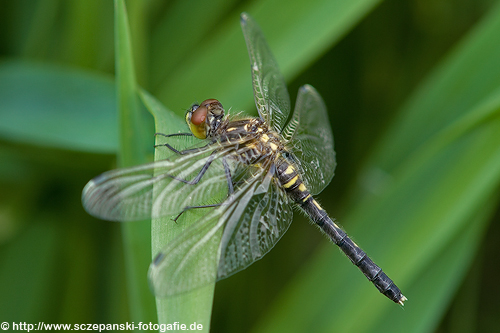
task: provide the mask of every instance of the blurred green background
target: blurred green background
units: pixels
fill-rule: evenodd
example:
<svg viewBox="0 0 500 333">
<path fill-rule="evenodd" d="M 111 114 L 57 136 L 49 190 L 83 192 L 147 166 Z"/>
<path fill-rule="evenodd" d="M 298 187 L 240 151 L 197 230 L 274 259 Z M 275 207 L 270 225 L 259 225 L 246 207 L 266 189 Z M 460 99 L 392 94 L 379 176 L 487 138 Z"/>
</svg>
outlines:
<svg viewBox="0 0 500 333">
<path fill-rule="evenodd" d="M 325 98 L 335 139 L 338 166 L 334 180 L 318 198 L 325 208 L 398 285 L 409 300 L 403 310 L 386 299 L 298 212 L 288 233 L 264 259 L 216 285 L 211 325 L 213 332 L 309 332 L 488 332 L 499 331 L 500 286 L 497 282 L 500 264 L 499 188 L 500 174 L 500 6 L 497 0 L 429 0 L 232 1 L 126 0 L 136 81 L 180 117 L 193 102 L 215 97 L 233 111 L 246 110 L 255 115 L 248 58 L 239 23 L 240 12 L 248 11 L 261 26 L 288 82 L 293 104 L 299 86 L 309 82 Z M 146 253 L 145 265 L 135 272 L 145 280 L 150 245 L 131 242 L 117 223 L 99 221 L 86 214 L 80 204 L 81 189 L 90 178 L 116 166 L 115 155 L 120 150 L 118 108 L 115 84 L 115 7 L 112 0 L 19 0 L 0 3 L 0 321 L 60 323 L 118 323 L 156 320 L 155 308 L 141 305 L 127 290 L 126 253 Z M 144 141 L 146 154 L 152 160 L 154 127 L 137 141 Z"/>
</svg>

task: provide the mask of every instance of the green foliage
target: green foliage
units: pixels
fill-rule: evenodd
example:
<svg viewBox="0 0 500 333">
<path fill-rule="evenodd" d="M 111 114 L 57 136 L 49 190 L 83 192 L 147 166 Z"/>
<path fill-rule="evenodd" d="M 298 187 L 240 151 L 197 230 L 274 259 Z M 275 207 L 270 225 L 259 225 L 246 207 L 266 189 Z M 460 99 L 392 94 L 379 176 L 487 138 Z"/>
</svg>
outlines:
<svg viewBox="0 0 500 333">
<path fill-rule="evenodd" d="M 363 0 L 349 1 L 211 1 L 113 1 L 88 1 L 26 0 L 7 3 L 1 15 L 0 110 L 0 309 L 3 321 L 90 323 L 155 322 L 157 314 L 146 280 L 147 265 L 162 245 L 186 227 L 180 223 L 169 227 L 169 220 L 153 221 L 152 245 L 149 223 L 141 222 L 121 225 L 90 218 L 80 205 L 80 191 L 90 178 L 113 167 L 112 154 L 118 154 L 118 165 L 133 165 L 152 159 L 154 141 L 152 120 L 145 110 L 154 114 L 156 131 L 173 132 L 186 129 L 180 116 L 192 102 L 215 97 L 231 110 L 254 112 L 248 56 L 238 22 L 241 11 L 247 11 L 259 22 L 290 86 L 290 93 L 295 96 L 298 86 L 310 82 L 325 98 L 335 136 L 338 164 L 334 182 L 318 197 L 328 211 L 401 288 L 409 300 L 403 310 L 378 294 L 359 272 L 300 215 L 273 251 L 246 270 L 218 284 L 212 310 L 213 286 L 172 300 L 157 300 L 159 321 L 210 324 L 214 331 L 339 331 L 491 331 L 498 326 L 499 297 L 496 281 L 499 253 L 497 224 L 500 175 L 500 47 L 497 41 L 500 28 L 500 6 L 490 1 L 383 1 Z"/>
<path fill-rule="evenodd" d="M 128 18 L 124 1 L 120 0 L 115 0 L 115 63 L 118 117 L 120 144 L 118 154 L 119 166 L 124 167 L 147 163 L 147 134 L 152 132 L 145 117 L 142 113 L 136 79 Z M 155 309 L 153 298 L 148 289 L 147 277 L 144 273 L 149 265 L 151 225 L 150 221 L 141 221 L 136 223 L 126 223 L 122 225 L 122 230 L 127 273 L 129 304 L 132 319 L 137 322 L 143 321 L 148 322 L 154 322 L 156 316 L 154 315 Z"/>
</svg>

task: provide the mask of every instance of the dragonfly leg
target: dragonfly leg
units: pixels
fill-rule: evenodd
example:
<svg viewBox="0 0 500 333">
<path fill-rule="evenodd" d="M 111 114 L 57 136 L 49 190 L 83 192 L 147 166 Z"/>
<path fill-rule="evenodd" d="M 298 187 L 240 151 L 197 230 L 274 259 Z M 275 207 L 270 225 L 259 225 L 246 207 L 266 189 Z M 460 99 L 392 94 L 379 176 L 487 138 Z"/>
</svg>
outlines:
<svg viewBox="0 0 500 333">
<path fill-rule="evenodd" d="M 231 195 L 234 191 L 234 189 L 231 176 L 230 169 L 225 157 L 224 158 L 223 156 L 222 161 L 224 168 L 226 177 L 228 184 L 228 195 Z M 218 203 L 218 204 L 205 205 L 195 206 L 187 206 L 183 208 L 183 210 L 172 220 L 176 222 L 181 215 L 188 210 L 192 209 L 203 208 L 217 207 L 221 205 L 222 205 L 222 203 Z"/>
<path fill-rule="evenodd" d="M 196 185 L 201 179 L 208 169 L 211 164 L 215 158 L 213 154 L 215 150 L 209 157 L 207 161 L 203 166 L 199 173 L 198 174 L 195 178 L 191 180 L 187 180 L 180 178 L 178 178 L 172 175 L 167 175 L 171 178 L 189 185 Z"/>
<path fill-rule="evenodd" d="M 175 222 L 177 222 L 181 215 L 187 211 L 192 209 L 205 208 L 217 207 L 223 204 L 221 203 L 217 203 L 219 204 L 202 205 L 198 206 L 188 206 L 184 207 L 182 211 L 172 220 Z"/>
<path fill-rule="evenodd" d="M 155 136 L 171 137 L 178 136 L 193 136 L 193 134 L 191 133 L 175 133 L 171 134 L 155 133 Z M 183 152 L 176 149 L 169 144 L 167 143 L 162 144 L 154 145 L 155 148 L 160 147 L 166 147 L 172 151 L 178 154 L 183 154 Z"/>
<path fill-rule="evenodd" d="M 178 178 L 172 175 L 167 175 L 171 178 L 189 185 L 196 185 L 201 179 L 208 169 L 211 164 L 214 160 L 215 158 L 213 154 L 217 152 L 215 150 L 210 156 L 198 174 L 195 178 L 191 180 L 187 180 L 180 178 Z M 228 185 L 228 193 L 231 194 L 234 192 L 231 175 L 229 167 L 225 158 L 226 157 L 222 157 L 222 161 L 224 168 L 227 181 Z"/>
<path fill-rule="evenodd" d="M 193 134 L 191 133 L 180 133 L 166 134 L 157 132 L 157 133 L 153 134 L 156 136 L 170 137 L 179 136 L 193 136 Z"/>
<path fill-rule="evenodd" d="M 224 167 L 225 175 L 227 180 L 228 186 L 228 195 L 231 195 L 234 191 L 234 189 L 231 174 L 230 169 L 225 157 L 222 158 L 222 163 Z"/>
<path fill-rule="evenodd" d="M 180 151 L 176 149 L 169 144 L 167 143 L 154 145 L 154 148 L 162 147 L 166 147 L 175 153 L 183 155 L 198 151 L 201 149 L 208 147 L 211 143 L 215 143 L 213 142 L 212 142 L 208 144 L 199 148 L 187 149 Z M 181 136 L 193 136 L 193 134 L 191 133 L 177 133 L 171 134 L 155 133 L 155 136 L 159 135 L 162 136 L 166 137 Z"/>
</svg>

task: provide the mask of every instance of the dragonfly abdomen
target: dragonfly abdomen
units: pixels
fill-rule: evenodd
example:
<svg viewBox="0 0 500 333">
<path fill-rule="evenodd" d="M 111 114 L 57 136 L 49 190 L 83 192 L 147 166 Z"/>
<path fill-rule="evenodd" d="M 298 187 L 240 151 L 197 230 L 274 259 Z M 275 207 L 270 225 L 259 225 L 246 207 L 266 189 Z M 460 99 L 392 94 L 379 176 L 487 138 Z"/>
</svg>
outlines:
<svg viewBox="0 0 500 333">
<path fill-rule="evenodd" d="M 277 177 L 280 182 L 282 187 L 293 200 L 295 203 L 302 204 L 310 198 L 312 197 L 295 168 L 295 167 L 286 160 L 284 158 L 280 157 L 276 163 L 277 171 Z"/>
<path fill-rule="evenodd" d="M 320 227 L 345 254 L 351 261 L 356 266 L 361 270 L 368 280 L 370 280 L 381 293 L 396 303 L 403 305 L 406 298 L 395 284 L 371 258 L 356 244 L 348 236 L 326 213 L 312 197 L 310 201 L 303 207 L 311 218 L 315 217 L 314 220 Z"/>
<path fill-rule="evenodd" d="M 329 217 L 327 213 L 312 196 L 307 189 L 300 176 L 293 166 L 284 159 L 277 162 L 277 176 L 282 186 L 287 193 L 307 214 L 337 246 L 341 249 L 354 265 L 358 267 L 363 273 L 375 286 L 384 295 L 396 303 L 403 305 L 406 298 L 395 284 L 371 258 L 358 246 L 354 243 L 344 231 Z"/>
</svg>

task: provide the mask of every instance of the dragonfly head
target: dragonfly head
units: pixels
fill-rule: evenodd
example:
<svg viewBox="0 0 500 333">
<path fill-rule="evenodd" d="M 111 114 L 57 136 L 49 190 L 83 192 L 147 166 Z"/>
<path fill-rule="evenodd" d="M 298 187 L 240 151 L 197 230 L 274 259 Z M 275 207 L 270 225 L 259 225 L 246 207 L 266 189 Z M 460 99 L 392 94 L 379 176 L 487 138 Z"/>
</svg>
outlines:
<svg viewBox="0 0 500 333">
<path fill-rule="evenodd" d="M 215 99 L 208 99 L 199 104 L 193 104 L 186 114 L 186 121 L 190 129 L 194 136 L 200 139 L 206 139 L 207 137 L 211 137 L 219 126 L 224 117 L 224 110 L 221 103 Z"/>
</svg>

